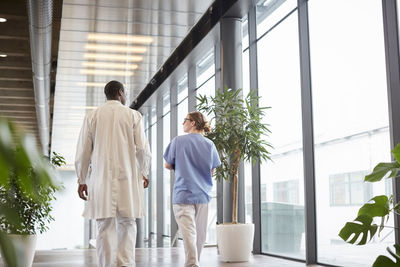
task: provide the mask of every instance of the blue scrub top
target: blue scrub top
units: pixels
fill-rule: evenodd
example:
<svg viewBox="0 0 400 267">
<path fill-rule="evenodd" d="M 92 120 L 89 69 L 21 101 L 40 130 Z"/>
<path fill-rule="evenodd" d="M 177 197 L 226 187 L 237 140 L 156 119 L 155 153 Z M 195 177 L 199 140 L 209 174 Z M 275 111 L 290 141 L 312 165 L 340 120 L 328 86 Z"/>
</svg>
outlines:
<svg viewBox="0 0 400 267">
<path fill-rule="evenodd" d="M 211 170 L 221 165 L 220 159 L 214 143 L 212 141 L 200 134 L 193 134 L 195 133 L 175 137 L 168 146 L 164 154 L 164 158 L 166 162 L 174 166 L 175 172 L 175 180 L 172 204 L 200 204 L 209 203 L 210 199 L 210 193 L 213 185 L 212 180 Z"/>
</svg>

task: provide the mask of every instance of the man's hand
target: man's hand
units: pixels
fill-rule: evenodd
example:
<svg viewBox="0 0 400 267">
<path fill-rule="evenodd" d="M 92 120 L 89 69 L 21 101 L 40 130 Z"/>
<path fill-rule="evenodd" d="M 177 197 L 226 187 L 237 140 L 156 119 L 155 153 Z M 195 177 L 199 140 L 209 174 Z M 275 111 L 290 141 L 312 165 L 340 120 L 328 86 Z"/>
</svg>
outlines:
<svg viewBox="0 0 400 267">
<path fill-rule="evenodd" d="M 87 185 L 85 184 L 79 184 L 78 191 L 79 197 L 84 200 L 86 201 L 87 199 L 88 194 Z"/>
<path fill-rule="evenodd" d="M 145 177 L 143 175 L 142 179 L 143 177 L 143 184 L 144 188 L 147 188 L 149 184 L 149 180 Z"/>
</svg>

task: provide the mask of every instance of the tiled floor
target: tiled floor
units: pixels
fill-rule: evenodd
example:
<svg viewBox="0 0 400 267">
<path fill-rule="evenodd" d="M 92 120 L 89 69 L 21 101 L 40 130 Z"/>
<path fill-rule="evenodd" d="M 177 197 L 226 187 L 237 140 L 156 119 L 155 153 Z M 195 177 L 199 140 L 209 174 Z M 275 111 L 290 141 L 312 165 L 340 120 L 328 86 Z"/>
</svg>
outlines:
<svg viewBox="0 0 400 267">
<path fill-rule="evenodd" d="M 92 267 L 97 266 L 96 261 L 96 252 L 92 249 L 86 250 L 38 251 L 36 252 L 33 266 L 36 267 L 48 266 L 57 267 L 81 267 L 85 266 Z M 217 251 L 215 247 L 204 248 L 201 259 L 201 266 L 206 267 L 248 267 L 252 266 L 259 267 L 263 266 L 272 267 L 295 267 L 306 266 L 306 264 L 262 255 L 256 255 L 252 256 L 249 262 L 235 263 L 224 263 L 220 261 Z M 136 259 L 137 267 L 175 267 L 184 266 L 184 253 L 183 248 L 145 248 L 141 249 L 136 249 Z M 316 267 L 317 265 L 307 265 Z"/>
</svg>

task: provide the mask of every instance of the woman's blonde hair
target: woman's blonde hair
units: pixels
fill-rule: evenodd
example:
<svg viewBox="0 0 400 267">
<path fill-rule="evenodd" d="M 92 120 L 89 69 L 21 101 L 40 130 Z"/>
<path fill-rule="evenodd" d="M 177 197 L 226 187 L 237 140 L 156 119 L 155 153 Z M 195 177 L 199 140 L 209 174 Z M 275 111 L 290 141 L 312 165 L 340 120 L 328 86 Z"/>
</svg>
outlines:
<svg viewBox="0 0 400 267">
<path fill-rule="evenodd" d="M 207 133 L 211 131 L 211 127 L 205 116 L 201 112 L 195 111 L 193 112 L 188 113 L 189 118 L 193 121 L 195 122 L 196 129 Z"/>
</svg>

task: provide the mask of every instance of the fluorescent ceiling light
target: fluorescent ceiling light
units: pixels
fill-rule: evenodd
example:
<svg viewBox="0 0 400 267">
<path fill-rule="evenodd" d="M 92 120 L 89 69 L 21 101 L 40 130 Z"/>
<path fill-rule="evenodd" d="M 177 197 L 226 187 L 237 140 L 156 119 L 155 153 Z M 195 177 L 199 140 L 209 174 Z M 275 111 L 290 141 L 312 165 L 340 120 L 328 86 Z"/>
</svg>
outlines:
<svg viewBox="0 0 400 267">
<path fill-rule="evenodd" d="M 5 18 L 0 18 L 0 22 L 6 22 L 8 20 Z"/>
<path fill-rule="evenodd" d="M 82 66 L 88 67 L 103 68 L 121 69 L 126 70 L 133 70 L 138 68 L 138 65 L 134 64 L 115 63 L 101 62 L 90 62 L 84 61 L 86 62 L 82 62 Z"/>
<path fill-rule="evenodd" d="M 94 106 L 70 106 L 71 109 L 95 109 L 98 107 Z"/>
<path fill-rule="evenodd" d="M 91 59 L 101 59 L 108 60 L 125 61 L 129 61 L 138 62 L 143 60 L 143 57 L 141 56 L 131 56 L 127 55 L 109 54 L 100 54 L 86 53 L 85 55 L 84 53 L 84 58 Z"/>
<path fill-rule="evenodd" d="M 0 54 L 0 57 L 4 58 L 8 56 L 5 54 Z"/>
<path fill-rule="evenodd" d="M 149 44 L 153 42 L 153 38 L 148 36 L 129 35 L 113 34 L 105 34 L 93 33 L 89 33 L 87 37 L 88 40 L 105 41 L 119 42 L 130 43 L 134 43 Z"/>
<path fill-rule="evenodd" d="M 106 84 L 106 82 L 102 83 L 96 82 L 78 82 L 77 85 L 79 86 L 94 87 L 100 87 L 104 88 Z"/>
<path fill-rule="evenodd" d="M 78 82 L 77 85 L 79 86 L 94 87 L 99 87 L 104 88 L 107 83 L 107 82 L 102 83 L 100 82 Z M 124 83 L 123 85 L 125 87 L 126 87 Z"/>
<path fill-rule="evenodd" d="M 87 44 L 85 47 L 88 50 L 99 50 L 103 51 L 122 52 L 142 53 L 145 53 L 147 50 L 147 48 L 142 46 L 134 46 L 128 47 L 130 46 L 109 45 L 88 44 Z"/>
<path fill-rule="evenodd" d="M 80 72 L 81 74 L 96 75 L 101 75 L 120 76 L 132 76 L 134 73 L 131 71 L 120 71 L 106 70 L 88 69 L 81 69 Z"/>
</svg>

